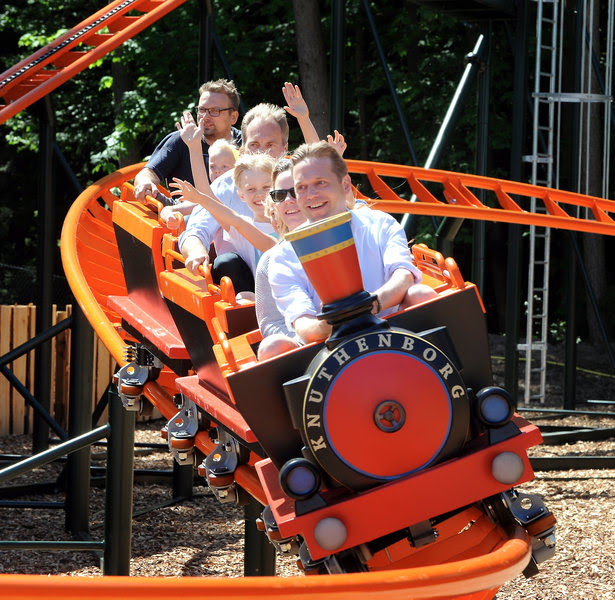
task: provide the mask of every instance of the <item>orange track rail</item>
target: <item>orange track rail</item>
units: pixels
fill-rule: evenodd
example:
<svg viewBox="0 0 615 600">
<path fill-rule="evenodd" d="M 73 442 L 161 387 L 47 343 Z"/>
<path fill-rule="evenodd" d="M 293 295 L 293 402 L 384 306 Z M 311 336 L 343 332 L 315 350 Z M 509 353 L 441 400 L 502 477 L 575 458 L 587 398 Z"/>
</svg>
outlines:
<svg viewBox="0 0 615 600">
<path fill-rule="evenodd" d="M 518 527 L 500 548 L 486 555 L 444 564 L 405 569 L 354 574 L 289 578 L 265 577 L 251 577 L 240 579 L 208 578 L 124 578 L 120 577 L 90 578 L 70 578 L 58 576 L 0 575 L 0 585 L 6 597 L 23 600 L 87 598 L 94 600 L 126 598 L 133 600 L 150 600 L 180 597 L 184 600 L 196 600 L 205 597 L 218 597 L 227 600 L 242 600 L 248 598 L 294 598 L 314 600 L 401 600 L 435 598 L 458 598 L 480 600 L 492 598 L 495 589 L 521 572 L 529 560 L 531 551 L 527 534 Z"/>
<path fill-rule="evenodd" d="M 43 97 L 77 74 L 162 17 L 185 2 L 187 0 L 116 0 L 85 20 L 60 37 L 0 75 L 0 124 Z M 135 11 L 141 14 L 128 14 Z"/>
<path fill-rule="evenodd" d="M 503 222 L 512 224 L 531 225 L 610 235 L 615 235 L 615 220 L 609 215 L 615 212 L 615 201 L 516 182 L 473 175 L 415 167 L 350 160 L 346 160 L 350 173 L 366 175 L 378 198 L 367 200 L 376 208 L 388 212 Z M 400 197 L 392 188 L 407 184 L 412 194 L 416 194 L 416 201 L 412 202 Z M 531 197 L 537 200 L 536 211 L 530 210 Z M 481 201 L 475 191 L 483 192 L 485 200 Z M 579 209 L 580 217 L 569 213 Z"/>
</svg>

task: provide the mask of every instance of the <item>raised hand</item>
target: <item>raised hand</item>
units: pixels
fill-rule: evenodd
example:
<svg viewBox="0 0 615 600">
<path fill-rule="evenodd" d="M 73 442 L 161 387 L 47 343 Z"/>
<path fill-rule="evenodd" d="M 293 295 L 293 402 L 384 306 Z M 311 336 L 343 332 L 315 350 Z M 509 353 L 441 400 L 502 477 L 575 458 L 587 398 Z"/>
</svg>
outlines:
<svg viewBox="0 0 615 600">
<path fill-rule="evenodd" d="M 286 81 L 282 90 L 287 105 L 283 107 L 289 114 L 299 120 L 309 117 L 309 109 L 302 95 L 298 85 L 294 85 Z"/>
<path fill-rule="evenodd" d="M 173 178 L 173 181 L 169 183 L 169 188 L 174 188 L 170 190 L 171 196 L 184 200 L 196 203 L 198 203 L 197 197 L 199 193 L 194 186 L 187 181 L 176 178 Z"/>
<path fill-rule="evenodd" d="M 303 98 L 300 90 L 298 86 L 286 81 L 282 90 L 287 104 L 284 108 L 288 113 L 296 118 L 304 137 L 305 143 L 315 143 L 319 141 L 319 136 L 309 116 L 309 110 L 307 104 Z"/>
<path fill-rule="evenodd" d="M 339 154 L 343 156 L 343 154 L 347 146 L 343 135 L 338 132 L 338 130 L 334 130 L 334 136 L 327 134 L 327 142 L 331 145 L 337 150 Z"/>
<path fill-rule="evenodd" d="M 195 121 L 192 115 L 189 111 L 185 111 L 180 119 L 180 122 L 175 124 L 180 133 L 182 140 L 189 146 L 196 143 L 200 144 L 202 136 L 202 132 L 200 126 Z"/>
</svg>

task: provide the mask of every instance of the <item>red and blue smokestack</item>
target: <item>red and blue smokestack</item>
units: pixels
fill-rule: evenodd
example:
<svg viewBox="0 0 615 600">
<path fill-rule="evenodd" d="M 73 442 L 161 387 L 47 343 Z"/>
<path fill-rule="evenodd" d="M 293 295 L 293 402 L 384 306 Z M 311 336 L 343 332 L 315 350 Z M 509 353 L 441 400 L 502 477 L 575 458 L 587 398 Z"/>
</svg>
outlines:
<svg viewBox="0 0 615 600">
<path fill-rule="evenodd" d="M 372 306 L 376 296 L 365 291 L 352 230 L 352 214 L 348 211 L 322 220 L 289 233 L 285 237 L 291 244 L 315 290 L 323 304 L 319 318 L 328 321 L 333 327 L 333 332 L 327 341 L 327 346 L 334 347 L 341 338 L 356 332 L 376 327 L 380 329 L 388 326 L 386 322 L 371 315 Z"/>
</svg>

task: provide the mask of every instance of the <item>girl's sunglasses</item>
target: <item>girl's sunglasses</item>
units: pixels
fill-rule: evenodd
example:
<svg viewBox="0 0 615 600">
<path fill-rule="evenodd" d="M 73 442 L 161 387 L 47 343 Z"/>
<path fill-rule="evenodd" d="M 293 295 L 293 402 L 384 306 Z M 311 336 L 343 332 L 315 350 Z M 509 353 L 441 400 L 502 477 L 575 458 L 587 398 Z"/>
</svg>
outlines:
<svg viewBox="0 0 615 600">
<path fill-rule="evenodd" d="M 273 202 L 278 203 L 283 202 L 286 198 L 289 193 L 292 198 L 296 198 L 296 196 L 294 188 L 287 188 L 289 189 L 284 189 L 270 190 L 269 194 Z"/>
</svg>

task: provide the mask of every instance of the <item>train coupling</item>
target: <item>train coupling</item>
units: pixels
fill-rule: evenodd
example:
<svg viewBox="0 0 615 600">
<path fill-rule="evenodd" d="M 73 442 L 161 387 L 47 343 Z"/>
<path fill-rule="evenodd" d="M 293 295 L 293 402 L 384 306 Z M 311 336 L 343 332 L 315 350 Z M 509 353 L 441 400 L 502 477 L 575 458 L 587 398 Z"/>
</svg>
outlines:
<svg viewBox="0 0 615 600">
<path fill-rule="evenodd" d="M 523 493 L 513 489 L 501 494 L 504 502 L 515 519 L 529 533 L 532 544 L 532 557 L 530 563 L 523 572 L 526 577 L 532 576 L 538 572 L 537 565 L 554 557 L 556 548 L 555 528 L 556 518 L 546 507 L 540 495 Z"/>
<path fill-rule="evenodd" d="M 114 375 L 113 380 L 117 387 L 120 398 L 126 411 L 136 412 L 140 411 L 143 388 L 149 377 L 149 372 L 147 368 L 132 362 L 125 365 Z"/>
<path fill-rule="evenodd" d="M 183 395 L 177 395 L 176 404 L 180 410 L 168 421 L 166 428 L 168 446 L 171 451 L 176 462 L 180 465 L 195 465 L 195 437 L 199 429 L 197 408 L 194 402 Z"/>
<path fill-rule="evenodd" d="M 237 467 L 244 460 L 244 453 L 239 442 L 224 430 L 218 429 L 217 447 L 212 451 L 198 467 L 198 474 L 206 478 L 210 489 L 222 504 L 233 503 L 237 505 L 242 504 L 245 499 L 235 481 L 234 474 Z"/>
</svg>

